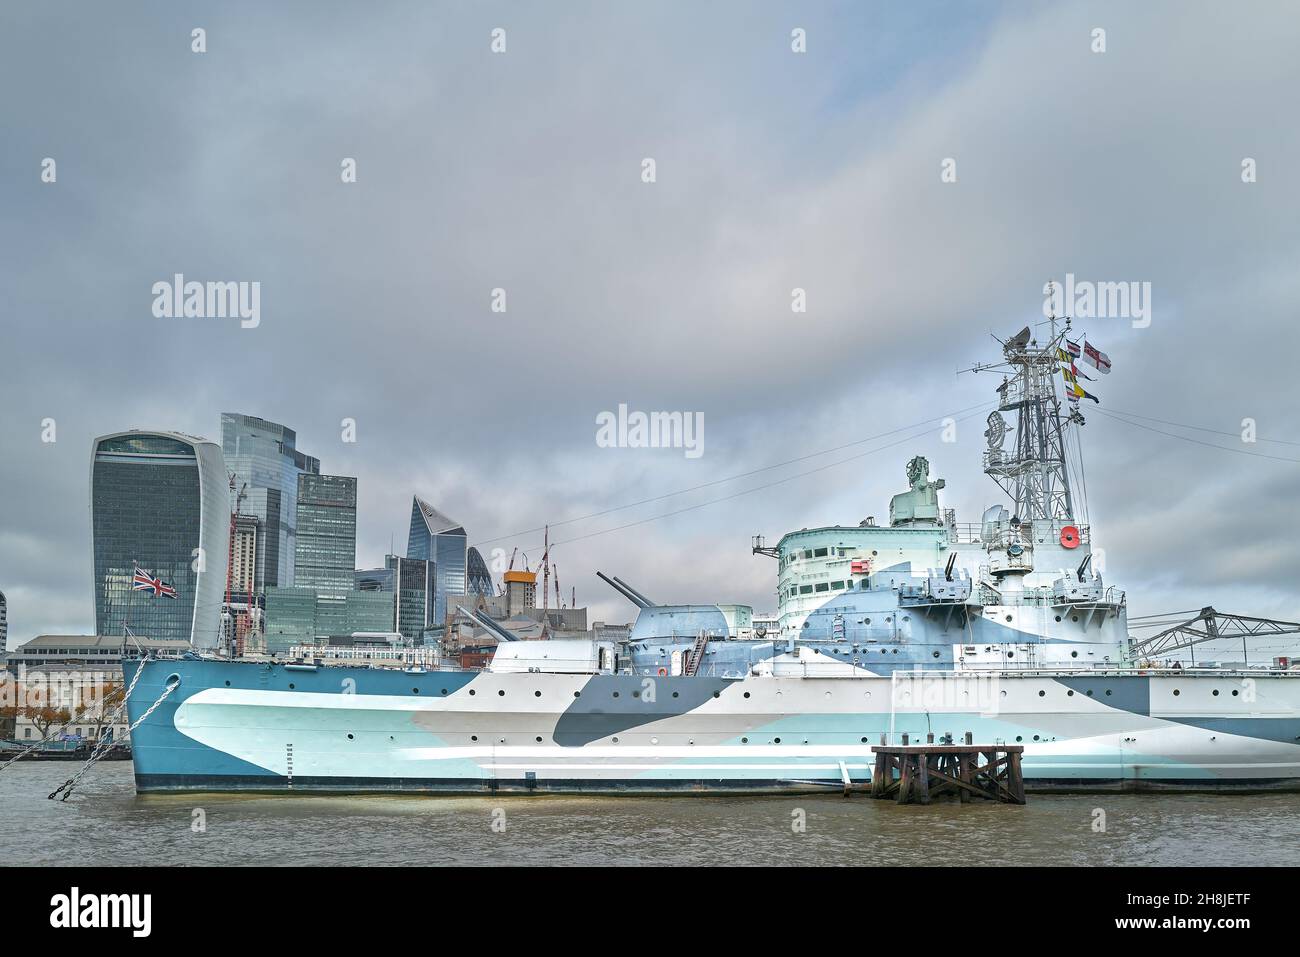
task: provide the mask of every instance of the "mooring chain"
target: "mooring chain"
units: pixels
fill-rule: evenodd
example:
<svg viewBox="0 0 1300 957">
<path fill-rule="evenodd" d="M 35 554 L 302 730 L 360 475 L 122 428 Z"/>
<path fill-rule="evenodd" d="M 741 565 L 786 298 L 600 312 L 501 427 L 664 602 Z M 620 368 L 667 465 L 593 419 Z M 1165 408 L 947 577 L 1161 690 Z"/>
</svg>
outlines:
<svg viewBox="0 0 1300 957">
<path fill-rule="evenodd" d="M 44 736 L 22 749 L 14 756 L 0 765 L 0 771 L 4 771 L 8 767 L 48 742 L 65 729 L 78 721 L 77 715 L 72 715 L 68 720 L 49 730 Z M 114 711 L 110 720 L 104 723 L 113 725 L 129 698 L 144 669 L 144 663 L 150 659 L 148 654 L 141 662 L 141 666 L 135 674 L 118 707 Z"/>
<path fill-rule="evenodd" d="M 51 800 L 62 795 L 61 800 L 66 801 L 78 782 L 115 742 L 101 736 L 84 765 L 77 773 L 48 796 Z M 119 705 L 113 712 L 108 724 L 113 724 L 126 706 L 148 659 L 147 655 L 142 661 Z M 127 731 L 128 735 L 136 729 L 168 696 L 180 683 L 176 682 L 167 685 L 159 697 L 140 718 L 128 726 Z"/>
</svg>

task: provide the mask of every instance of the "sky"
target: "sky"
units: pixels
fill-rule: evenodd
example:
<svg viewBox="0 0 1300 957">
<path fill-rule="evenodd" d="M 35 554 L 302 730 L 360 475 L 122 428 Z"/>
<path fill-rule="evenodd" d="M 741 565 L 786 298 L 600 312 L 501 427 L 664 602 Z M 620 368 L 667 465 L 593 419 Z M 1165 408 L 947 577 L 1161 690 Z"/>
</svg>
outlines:
<svg viewBox="0 0 1300 957">
<path fill-rule="evenodd" d="M 358 567 L 404 549 L 413 493 L 462 522 L 489 561 L 519 546 L 535 565 L 548 522 L 561 586 L 596 620 L 631 621 L 635 610 L 594 576 L 616 573 L 658 602 L 740 602 L 775 611 L 776 563 L 750 553 L 751 536 L 885 516 L 911 455 L 925 454 L 960 522 L 1005 499 L 980 469 L 985 412 L 999 378 L 957 370 L 1000 355 L 995 340 L 1041 320 L 1047 280 L 1150 283 L 1150 324 L 1112 314 L 1075 325 L 1114 362 L 1083 407 L 1088 516 L 1109 583 L 1126 589 L 1131 616 L 1202 608 L 1300 620 L 1300 439 L 1293 374 L 1300 292 L 1300 128 L 1290 120 L 1300 82 L 1300 17 L 1289 3 L 611 3 L 6 4 L 0 10 L 0 322 L 0 589 L 8 599 L 11 647 L 37 634 L 93 631 L 88 479 L 92 438 L 130 427 L 179 430 L 219 440 L 219 413 L 242 411 L 289 425 L 326 472 L 358 477 Z M 190 280 L 260 282 L 260 320 L 155 317 L 153 286 L 180 273 Z M 703 450 L 601 447 L 596 417 L 620 407 L 700 416 Z"/>
</svg>

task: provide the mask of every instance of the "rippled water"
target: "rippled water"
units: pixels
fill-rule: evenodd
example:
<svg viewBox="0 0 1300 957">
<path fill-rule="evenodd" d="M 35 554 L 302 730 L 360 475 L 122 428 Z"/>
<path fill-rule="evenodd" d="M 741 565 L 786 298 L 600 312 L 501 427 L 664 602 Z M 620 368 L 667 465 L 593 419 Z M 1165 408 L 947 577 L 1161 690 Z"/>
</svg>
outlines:
<svg viewBox="0 0 1300 957">
<path fill-rule="evenodd" d="M 141 864 L 378 864 L 638 864 L 835 865 L 839 864 L 1288 865 L 1300 864 L 1300 794 L 1223 795 L 1030 795 L 1028 807 L 941 803 L 926 807 L 904 807 L 859 796 L 601 798 L 534 796 L 502 798 L 415 797 L 135 796 L 129 762 L 100 764 L 67 803 L 50 802 L 45 796 L 79 767 L 73 762 L 21 762 L 0 774 L 0 858 L 5 864 L 118 865 Z M 196 807 L 206 816 L 206 832 L 191 830 Z M 1106 832 L 1093 831 L 1095 808 L 1105 812 Z M 492 827 L 504 812 L 504 832 Z M 793 830 L 801 813 L 807 829 Z"/>
</svg>

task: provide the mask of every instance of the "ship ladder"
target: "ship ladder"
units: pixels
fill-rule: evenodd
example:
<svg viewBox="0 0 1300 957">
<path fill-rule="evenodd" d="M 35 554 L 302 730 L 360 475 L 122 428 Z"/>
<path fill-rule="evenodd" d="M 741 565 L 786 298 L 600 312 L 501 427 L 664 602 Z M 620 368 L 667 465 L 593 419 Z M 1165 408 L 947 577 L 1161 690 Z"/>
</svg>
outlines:
<svg viewBox="0 0 1300 957">
<path fill-rule="evenodd" d="M 697 674 L 707 647 L 708 639 L 706 634 L 702 632 L 697 638 L 693 649 L 690 654 L 689 659 L 684 666 L 683 671 L 686 676 L 693 676 Z"/>
</svg>

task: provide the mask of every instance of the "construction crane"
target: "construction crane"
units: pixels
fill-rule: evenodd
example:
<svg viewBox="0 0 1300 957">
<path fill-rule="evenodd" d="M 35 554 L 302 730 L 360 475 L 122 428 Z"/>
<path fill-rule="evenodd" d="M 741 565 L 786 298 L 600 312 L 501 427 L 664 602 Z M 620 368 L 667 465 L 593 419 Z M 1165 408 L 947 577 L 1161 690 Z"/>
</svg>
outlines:
<svg viewBox="0 0 1300 957">
<path fill-rule="evenodd" d="M 1247 662 L 1247 638 L 1300 633 L 1300 623 L 1220 613 L 1211 606 L 1206 606 L 1194 617 L 1143 639 L 1131 639 L 1130 650 L 1133 659 L 1156 659 L 1182 649 L 1192 647 L 1203 642 L 1224 639 L 1242 639 L 1243 663 Z M 1193 665 L 1195 660 L 1193 651 L 1192 656 Z"/>
<path fill-rule="evenodd" d="M 561 588 L 558 576 L 558 567 L 552 562 L 551 569 L 554 575 L 554 584 L 557 603 L 557 610 L 563 608 L 561 593 Z"/>
<path fill-rule="evenodd" d="M 229 524 L 227 570 L 225 596 L 227 614 L 231 623 L 230 650 L 233 656 L 237 656 L 239 649 L 238 630 L 235 625 L 235 616 L 232 606 L 232 584 L 237 517 L 240 513 L 240 507 L 246 496 L 247 482 L 236 493 L 236 473 L 229 473 L 229 491 L 233 501 Z M 249 601 L 251 605 L 251 595 Z"/>
<path fill-rule="evenodd" d="M 549 526 L 544 526 L 544 552 L 541 561 L 543 569 L 543 607 L 544 615 L 549 609 L 549 591 L 550 577 L 549 554 Z"/>
<path fill-rule="evenodd" d="M 518 553 L 518 548 L 516 545 L 512 551 L 512 553 L 507 571 L 512 571 L 517 553 Z"/>
</svg>

